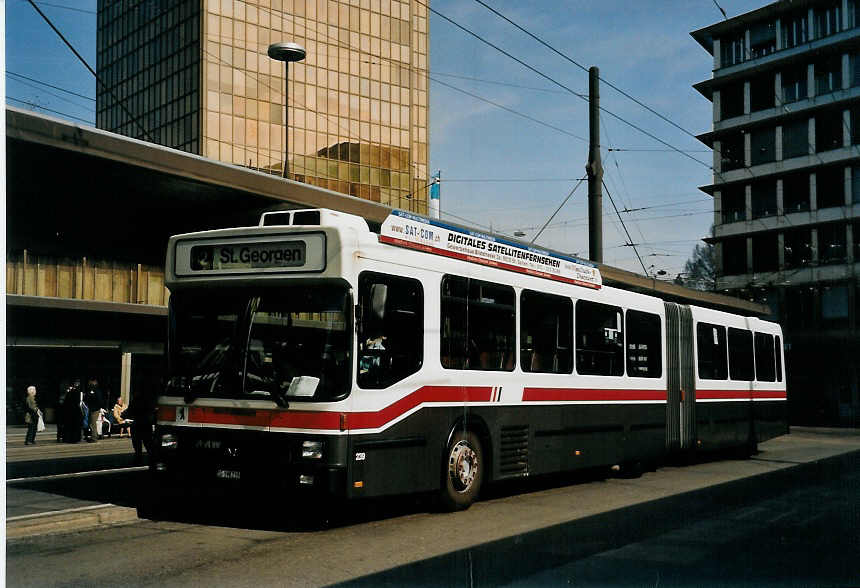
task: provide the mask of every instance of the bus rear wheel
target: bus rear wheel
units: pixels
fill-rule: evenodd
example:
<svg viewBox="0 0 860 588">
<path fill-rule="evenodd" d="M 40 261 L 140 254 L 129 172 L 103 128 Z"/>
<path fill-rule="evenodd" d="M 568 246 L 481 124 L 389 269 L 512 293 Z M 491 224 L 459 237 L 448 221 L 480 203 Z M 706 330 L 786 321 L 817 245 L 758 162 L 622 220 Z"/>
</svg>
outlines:
<svg viewBox="0 0 860 588">
<path fill-rule="evenodd" d="M 472 504 L 477 497 L 483 481 L 484 467 L 482 448 L 480 441 L 474 433 L 466 431 L 459 431 L 453 435 L 447 451 L 443 474 L 444 478 L 441 494 L 441 506 L 446 510 L 450 511 L 465 510 Z"/>
</svg>

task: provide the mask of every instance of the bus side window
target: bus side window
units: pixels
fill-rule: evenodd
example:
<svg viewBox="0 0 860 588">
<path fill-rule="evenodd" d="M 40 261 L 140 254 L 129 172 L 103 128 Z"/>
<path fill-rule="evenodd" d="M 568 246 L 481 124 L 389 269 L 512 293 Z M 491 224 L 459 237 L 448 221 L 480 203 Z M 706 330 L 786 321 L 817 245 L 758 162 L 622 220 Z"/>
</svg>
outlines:
<svg viewBox="0 0 860 588">
<path fill-rule="evenodd" d="M 626 315 L 627 334 L 626 338 L 627 352 L 627 375 L 633 377 L 640 377 L 659 378 L 662 373 L 661 323 L 659 315 L 635 310 L 627 310 Z"/>
<path fill-rule="evenodd" d="M 366 389 L 377 389 L 389 386 L 418 371 L 423 363 L 423 290 L 418 280 L 370 272 L 362 272 L 359 277 L 359 304 L 361 311 L 358 333 L 358 370 L 357 381 L 359 386 Z"/>
<path fill-rule="evenodd" d="M 772 382 L 776 380 L 775 373 L 774 340 L 772 335 L 761 333 L 755 333 L 754 337 L 755 349 L 755 363 L 756 377 L 757 381 Z"/>
<path fill-rule="evenodd" d="M 441 284 L 441 311 L 440 324 L 441 328 L 440 361 L 444 368 L 495 371 L 513 371 L 515 364 L 515 293 L 512 287 L 500 284 L 456 276 L 445 275 Z"/>
<path fill-rule="evenodd" d="M 696 338 L 698 371 L 700 379 L 726 380 L 728 376 L 726 333 L 725 327 L 701 322 L 697 324 Z"/>
<path fill-rule="evenodd" d="M 780 337 L 776 335 L 775 340 L 775 348 L 776 370 L 776 377 L 778 382 L 782 382 L 782 352 L 783 350 Z"/>
<path fill-rule="evenodd" d="M 573 305 L 569 298 L 524 289 L 521 294 L 520 335 L 520 354 L 522 370 L 526 372 L 541 373 L 564 373 L 568 374 L 572 372 L 572 341 Z"/>
<path fill-rule="evenodd" d="M 753 340 L 752 332 L 748 330 L 733 328 L 728 328 L 728 343 L 730 375 L 732 380 L 751 381 L 755 379 Z"/>
<path fill-rule="evenodd" d="M 591 375 L 624 376 L 624 333 L 621 308 L 579 299 L 576 304 L 575 328 L 576 336 L 576 369 L 579 374 Z"/>
</svg>

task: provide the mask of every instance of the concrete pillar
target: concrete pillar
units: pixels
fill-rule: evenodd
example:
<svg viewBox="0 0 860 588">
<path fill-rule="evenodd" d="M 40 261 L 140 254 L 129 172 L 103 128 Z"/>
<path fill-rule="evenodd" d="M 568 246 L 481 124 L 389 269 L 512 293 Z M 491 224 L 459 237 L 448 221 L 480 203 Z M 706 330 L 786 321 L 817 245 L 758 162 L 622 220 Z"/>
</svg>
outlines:
<svg viewBox="0 0 860 588">
<path fill-rule="evenodd" d="M 850 27 L 848 10 L 849 0 L 842 0 L 841 5 L 841 30 L 848 30 Z"/>
<path fill-rule="evenodd" d="M 713 69 L 716 70 L 720 69 L 721 65 L 721 42 L 719 38 L 713 40 Z"/>
<path fill-rule="evenodd" d="M 817 203 L 817 188 L 816 173 L 810 173 L 810 201 L 809 203 L 810 211 L 817 211 L 818 208 Z"/>
<path fill-rule="evenodd" d="M 777 52 L 783 49 L 782 43 L 781 26 L 781 19 L 777 18 L 775 23 L 776 37 L 776 41 L 775 46 Z"/>
<path fill-rule="evenodd" d="M 857 173 L 860 175 L 860 167 L 854 166 L 847 166 L 849 179 L 848 188 L 846 191 L 846 202 L 849 206 L 853 204 L 860 203 L 860 194 L 856 194 L 855 191 L 854 174 Z"/>
<path fill-rule="evenodd" d="M 778 235 L 777 248 L 778 246 L 778 271 L 784 271 L 785 269 L 784 233 L 780 232 Z"/>
<path fill-rule="evenodd" d="M 818 228 L 811 228 L 811 239 L 812 257 L 812 261 L 813 265 L 818 265 L 819 259 L 818 236 Z"/>
<path fill-rule="evenodd" d="M 844 172 L 844 202 L 845 206 L 851 206 L 852 202 L 852 169 L 850 166 L 846 166 L 843 168 Z"/>
<path fill-rule="evenodd" d="M 753 266 L 753 241 L 752 237 L 746 237 L 746 255 L 747 273 L 750 274 L 754 273 Z"/>
<path fill-rule="evenodd" d="M 722 168 L 721 141 L 714 141 L 712 150 L 713 164 L 713 168 L 715 171 L 715 173 L 719 173 L 723 171 Z"/>
<path fill-rule="evenodd" d="M 778 178 L 776 188 L 776 196 L 777 216 L 779 217 L 784 216 L 784 195 L 783 191 L 784 187 L 783 184 L 784 180 Z"/>
<path fill-rule="evenodd" d="M 744 135 L 744 159 L 745 167 L 751 167 L 751 133 L 747 132 Z"/>
<path fill-rule="evenodd" d="M 843 147 L 849 148 L 851 145 L 851 135 L 850 131 L 851 127 L 851 110 L 845 110 L 842 112 L 843 118 Z"/>
<path fill-rule="evenodd" d="M 714 226 L 718 226 L 722 224 L 722 191 L 715 191 L 713 197 L 714 216 L 713 221 Z"/>
<path fill-rule="evenodd" d="M 125 406 L 129 406 L 131 381 L 132 355 L 130 352 L 123 352 L 121 360 L 121 388 L 120 392 L 124 407 Z"/>
<path fill-rule="evenodd" d="M 809 7 L 807 15 L 807 21 L 808 37 L 809 41 L 815 40 L 814 19 L 814 12 L 812 7 Z"/>
<path fill-rule="evenodd" d="M 782 125 L 778 125 L 775 129 L 775 161 L 783 161 L 783 143 L 782 139 L 783 129 Z"/>
<path fill-rule="evenodd" d="M 807 67 L 807 97 L 810 99 L 815 96 L 815 81 L 814 64 L 810 63 Z"/>
<path fill-rule="evenodd" d="M 752 193 L 752 188 L 751 184 L 745 184 L 745 217 L 746 221 L 750 221 L 752 218 Z"/>
<path fill-rule="evenodd" d="M 842 58 L 841 69 L 842 85 L 842 89 L 849 89 L 851 85 L 850 54 L 845 53 L 840 57 Z"/>
<path fill-rule="evenodd" d="M 744 114 L 751 114 L 751 83 L 748 81 L 746 81 L 743 88 Z"/>
<path fill-rule="evenodd" d="M 812 155 L 816 152 L 816 143 L 815 139 L 816 127 L 815 120 L 814 116 L 809 118 L 808 133 L 809 154 Z"/>
<path fill-rule="evenodd" d="M 721 90 L 714 90 L 712 95 L 713 115 L 713 120 L 715 123 L 721 120 Z"/>
<path fill-rule="evenodd" d="M 781 72 L 777 71 L 774 77 L 775 107 L 780 108 L 783 106 L 783 96 L 781 78 Z M 777 35 L 777 39 L 780 39 L 781 35 Z"/>
<path fill-rule="evenodd" d="M 854 248 L 855 238 L 860 238 L 860 235 L 854 235 L 854 228 L 852 223 L 848 223 L 847 226 L 846 243 L 846 247 L 847 261 L 850 265 L 856 262 L 854 252 Z"/>
</svg>

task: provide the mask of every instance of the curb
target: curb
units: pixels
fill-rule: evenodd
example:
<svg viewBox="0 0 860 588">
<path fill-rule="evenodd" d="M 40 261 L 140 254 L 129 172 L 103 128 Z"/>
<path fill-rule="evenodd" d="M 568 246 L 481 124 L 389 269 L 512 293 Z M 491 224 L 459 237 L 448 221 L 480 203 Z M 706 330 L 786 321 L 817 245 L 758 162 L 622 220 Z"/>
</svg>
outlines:
<svg viewBox="0 0 860 588">
<path fill-rule="evenodd" d="M 717 484 L 649 502 L 631 505 L 630 512 L 644 514 L 645 509 L 651 511 L 649 516 L 653 520 L 657 513 L 662 513 L 657 519 L 670 519 L 673 512 L 677 515 L 678 505 L 684 503 L 686 516 L 690 516 L 705 505 L 738 503 L 751 492 L 757 491 L 764 480 L 771 484 L 769 491 L 775 493 L 785 490 L 797 483 L 809 478 L 824 479 L 837 477 L 847 468 L 856 468 L 860 458 L 860 450 L 856 449 L 806 462 L 793 463 L 783 468 Z M 33 536 L 73 532 L 110 525 L 130 524 L 139 521 L 136 508 L 117 506 L 110 503 L 7 518 L 6 531 L 7 540 L 19 539 Z M 572 524 L 585 525 L 609 514 L 601 514 L 531 532 L 525 536 L 544 542 L 548 540 L 548 535 L 566 535 Z M 519 536 L 492 542 L 498 544 L 514 541 L 521 548 L 526 537 Z"/>
<path fill-rule="evenodd" d="M 46 535 L 60 533 L 66 533 L 109 525 L 127 524 L 138 521 L 136 508 L 121 507 L 110 504 L 92 506 L 13 517 L 8 519 L 6 525 L 6 540 L 23 538 L 38 535 Z"/>
</svg>

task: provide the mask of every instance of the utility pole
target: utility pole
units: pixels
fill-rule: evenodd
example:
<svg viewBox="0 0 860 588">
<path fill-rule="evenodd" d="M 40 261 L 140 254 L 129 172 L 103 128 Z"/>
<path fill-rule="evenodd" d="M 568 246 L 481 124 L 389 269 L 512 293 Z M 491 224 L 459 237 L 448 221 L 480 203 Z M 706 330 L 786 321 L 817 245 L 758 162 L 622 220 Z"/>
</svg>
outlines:
<svg viewBox="0 0 860 588">
<path fill-rule="evenodd" d="M 597 67 L 589 67 L 589 126 L 590 136 L 589 157 L 586 169 L 588 180 L 589 239 L 589 259 L 594 262 L 603 263 L 602 214 L 602 185 L 603 171 L 600 152 L 599 109 L 599 71 Z"/>
</svg>

